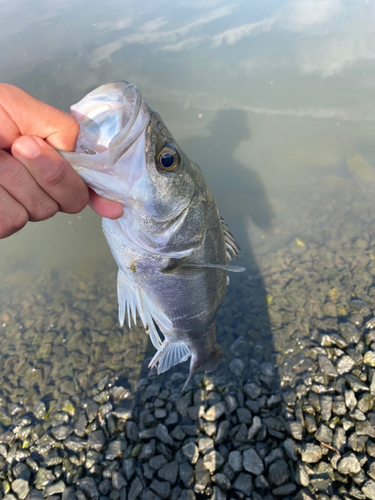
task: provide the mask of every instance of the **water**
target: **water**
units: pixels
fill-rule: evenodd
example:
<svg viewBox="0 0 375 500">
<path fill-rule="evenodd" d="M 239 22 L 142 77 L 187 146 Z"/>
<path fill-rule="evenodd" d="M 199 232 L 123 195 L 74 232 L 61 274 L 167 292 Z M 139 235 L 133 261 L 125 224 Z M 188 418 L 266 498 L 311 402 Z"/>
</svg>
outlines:
<svg viewBox="0 0 375 500">
<path fill-rule="evenodd" d="M 229 355 L 220 372 L 229 375 L 230 346 L 242 334 L 250 348 L 244 360 L 272 361 L 286 367 L 284 385 L 295 383 L 294 366 L 319 328 L 330 328 L 350 315 L 349 297 L 358 296 L 374 307 L 373 268 L 375 161 L 374 134 L 375 108 L 375 61 L 374 3 L 369 1 L 311 0 L 247 2 L 193 1 L 58 1 L 8 2 L 0 1 L 0 68 L 1 80 L 20 86 L 38 98 L 66 111 L 89 91 L 106 82 L 123 79 L 137 84 L 146 102 L 159 112 L 179 143 L 203 169 L 221 212 L 242 248 L 242 260 L 248 270 L 244 276 L 234 276 L 218 318 L 218 340 Z M 2 355 L 0 362 L 3 391 L 16 402 L 30 402 L 51 393 L 57 398 L 81 396 L 108 371 L 132 388 L 147 372 L 144 361 L 151 353 L 142 329 L 122 330 L 116 323 L 115 265 L 100 229 L 100 218 L 88 209 L 76 216 L 61 214 L 46 222 L 28 225 L 21 232 L 0 242 L 0 275 Z M 37 377 L 25 384 L 24 375 Z"/>
</svg>

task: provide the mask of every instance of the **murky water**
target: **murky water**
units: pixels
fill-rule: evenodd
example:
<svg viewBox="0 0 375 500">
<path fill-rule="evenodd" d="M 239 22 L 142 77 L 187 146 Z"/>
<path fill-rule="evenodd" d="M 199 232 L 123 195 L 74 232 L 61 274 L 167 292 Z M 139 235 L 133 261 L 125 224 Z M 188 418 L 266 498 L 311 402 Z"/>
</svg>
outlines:
<svg viewBox="0 0 375 500">
<path fill-rule="evenodd" d="M 161 114 L 181 145 L 201 166 L 215 195 L 221 212 L 243 248 L 242 256 L 249 269 L 247 274 L 235 279 L 219 317 L 241 311 L 231 322 L 234 338 L 255 326 L 259 339 L 272 337 L 260 264 L 269 250 L 281 254 L 295 238 L 314 238 L 324 245 L 333 229 L 329 213 L 337 215 L 344 190 L 358 192 L 362 183 L 375 186 L 373 137 L 375 109 L 373 86 L 375 49 L 373 28 L 374 8 L 371 2 L 346 2 L 332 0 L 323 2 L 307 1 L 247 3 L 205 2 L 108 2 L 104 4 L 34 1 L 32 10 L 23 2 L 0 4 L 1 42 L 6 49 L 0 52 L 1 80 L 20 86 L 42 100 L 66 110 L 94 87 L 111 80 L 126 79 L 133 82 L 141 89 L 144 99 Z M 61 214 L 44 223 L 33 224 L 0 243 L 2 283 L 5 295 L 10 285 L 15 296 L 24 289 L 23 279 L 27 280 L 30 294 L 35 294 L 35 279 L 54 269 L 63 278 L 83 262 L 95 272 L 116 269 L 101 232 L 99 217 L 87 209 L 78 216 Z M 254 306 L 243 294 L 250 280 L 252 284 Z M 355 224 L 355 210 L 345 213 L 346 222 Z M 372 211 L 372 196 L 369 188 L 368 204 L 359 209 Z M 115 291 L 115 281 L 108 278 L 108 293 Z M 314 214 L 323 217 L 317 234 Z M 362 228 L 357 225 L 352 237 L 361 237 Z M 227 329 L 223 326 L 219 330 L 225 344 Z M 113 295 L 113 316 L 117 302 Z"/>
<path fill-rule="evenodd" d="M 17 85 L 43 100 L 66 111 L 93 88 L 110 81 L 125 79 L 138 85 L 146 102 L 159 112 L 181 146 L 200 165 L 215 196 L 220 211 L 242 248 L 241 260 L 248 272 L 233 278 L 218 316 L 218 339 L 227 354 L 217 376 L 236 377 L 228 367 L 234 356 L 230 348 L 241 335 L 244 339 L 243 378 L 251 368 L 250 360 L 275 362 L 280 368 L 278 385 L 295 386 L 300 372 L 297 367 L 317 337 L 317 331 L 332 329 L 351 316 L 350 299 L 358 296 L 374 308 L 375 170 L 374 124 L 375 120 L 375 7 L 373 1 L 316 0 L 266 1 L 260 2 L 207 0 L 153 1 L 110 0 L 105 2 L 54 0 L 0 2 L 0 80 Z M 142 328 L 122 329 L 117 324 L 116 268 L 100 228 L 100 218 L 88 209 L 78 216 L 61 214 L 46 222 L 28 225 L 20 233 L 0 242 L 0 368 L 1 392 L 13 402 L 29 405 L 46 396 L 62 401 L 83 397 L 106 373 L 132 389 L 147 372 L 147 360 L 152 352 Z M 187 368 L 179 366 L 175 371 L 186 372 Z"/>
</svg>

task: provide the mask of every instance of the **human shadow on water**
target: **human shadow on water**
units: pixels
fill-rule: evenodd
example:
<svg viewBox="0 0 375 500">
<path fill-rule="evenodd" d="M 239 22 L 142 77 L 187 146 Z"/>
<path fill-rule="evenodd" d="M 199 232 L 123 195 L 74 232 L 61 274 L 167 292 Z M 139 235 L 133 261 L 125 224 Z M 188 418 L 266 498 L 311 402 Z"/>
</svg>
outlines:
<svg viewBox="0 0 375 500">
<path fill-rule="evenodd" d="M 251 139 L 252 134 L 248 124 L 247 115 L 243 110 L 220 110 L 208 126 L 210 137 L 192 137 L 180 142 L 181 146 L 186 152 L 201 168 L 213 193 L 220 212 L 241 248 L 240 260 L 247 270 L 242 274 L 229 273 L 230 282 L 225 300 L 218 313 L 218 340 L 224 351 L 241 335 L 252 347 L 250 357 L 269 360 L 271 355 L 272 339 L 264 285 L 248 236 L 248 226 L 252 223 L 264 231 L 269 230 L 272 226 L 274 216 L 272 208 L 267 198 L 265 188 L 259 175 L 249 164 L 244 164 L 235 159 L 235 151 L 242 142 Z"/>
</svg>

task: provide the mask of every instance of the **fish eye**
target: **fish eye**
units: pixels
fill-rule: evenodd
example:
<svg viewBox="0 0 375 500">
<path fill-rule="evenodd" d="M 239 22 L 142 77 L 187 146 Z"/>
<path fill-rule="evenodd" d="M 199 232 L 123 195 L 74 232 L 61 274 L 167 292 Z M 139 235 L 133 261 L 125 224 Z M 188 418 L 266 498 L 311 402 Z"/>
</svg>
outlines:
<svg viewBox="0 0 375 500">
<path fill-rule="evenodd" d="M 177 170 L 179 166 L 180 162 L 180 157 L 178 152 L 173 144 L 166 144 L 160 152 L 157 158 L 157 167 L 161 170 L 169 172 L 173 172 Z"/>
</svg>

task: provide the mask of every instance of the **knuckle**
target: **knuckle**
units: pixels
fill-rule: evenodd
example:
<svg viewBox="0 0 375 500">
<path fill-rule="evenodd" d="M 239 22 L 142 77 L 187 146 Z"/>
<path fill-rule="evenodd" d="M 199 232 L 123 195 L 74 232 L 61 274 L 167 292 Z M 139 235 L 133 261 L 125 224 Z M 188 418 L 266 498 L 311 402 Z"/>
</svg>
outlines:
<svg viewBox="0 0 375 500">
<path fill-rule="evenodd" d="M 33 208 L 33 214 L 32 212 L 33 219 L 35 219 L 38 221 L 46 220 L 52 217 L 57 213 L 59 208 L 57 204 L 57 203 L 50 199 L 45 202 L 38 205 Z"/>
<path fill-rule="evenodd" d="M 85 194 L 79 197 L 78 197 L 73 201 L 72 201 L 70 205 L 66 207 L 65 212 L 71 214 L 75 214 L 81 212 L 87 205 L 89 200 L 89 196 L 87 191 Z"/>
<path fill-rule="evenodd" d="M 45 170 L 43 174 L 43 181 L 48 188 L 54 188 L 58 186 L 63 183 L 67 176 L 68 172 L 67 166 L 64 161 L 60 161 L 55 164 L 50 168 Z"/>
</svg>

